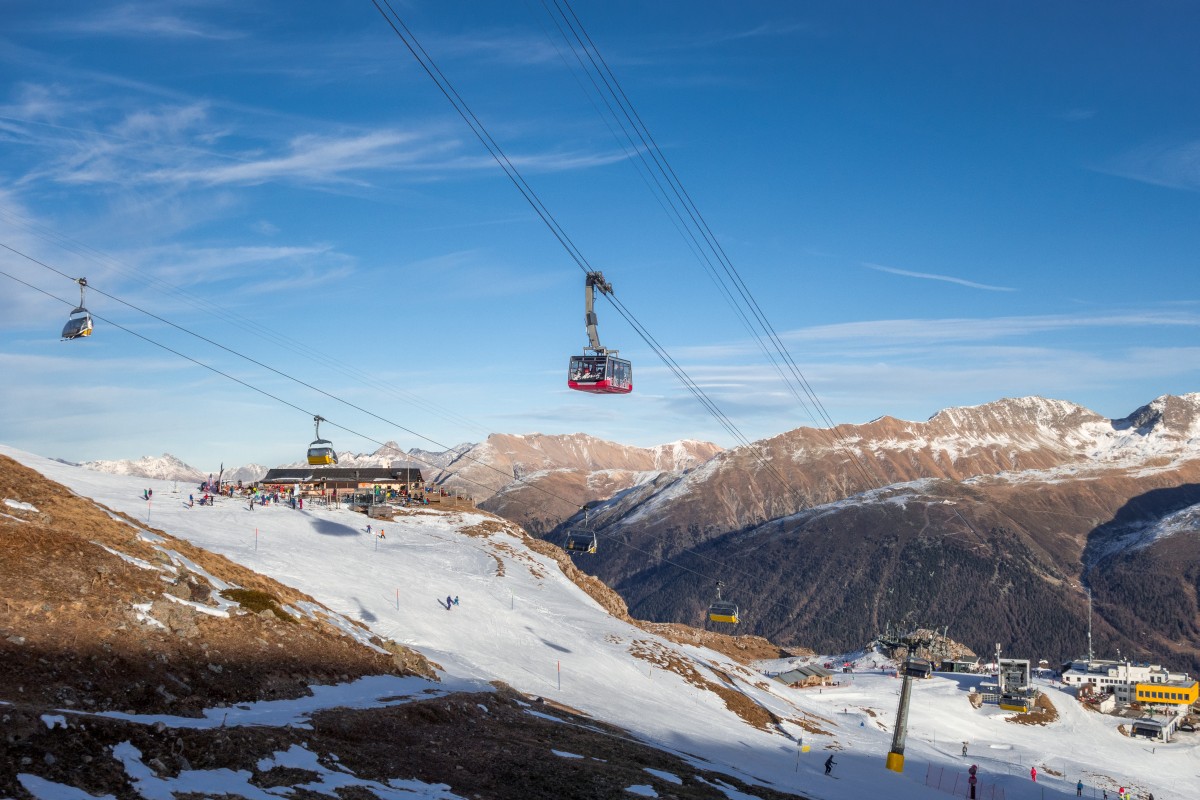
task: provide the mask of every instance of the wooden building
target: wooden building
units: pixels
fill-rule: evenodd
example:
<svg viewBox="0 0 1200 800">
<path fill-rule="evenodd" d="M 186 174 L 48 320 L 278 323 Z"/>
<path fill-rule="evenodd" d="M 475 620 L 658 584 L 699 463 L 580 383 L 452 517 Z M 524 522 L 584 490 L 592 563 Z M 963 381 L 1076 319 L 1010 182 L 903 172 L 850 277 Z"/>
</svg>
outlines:
<svg viewBox="0 0 1200 800">
<path fill-rule="evenodd" d="M 275 486 L 290 494 L 294 487 L 296 494 L 303 496 L 319 496 L 335 499 L 366 494 L 381 498 L 404 496 L 418 497 L 424 495 L 425 485 L 421 470 L 415 467 L 321 467 L 281 468 L 271 469 L 256 485 L 267 490 Z"/>
</svg>

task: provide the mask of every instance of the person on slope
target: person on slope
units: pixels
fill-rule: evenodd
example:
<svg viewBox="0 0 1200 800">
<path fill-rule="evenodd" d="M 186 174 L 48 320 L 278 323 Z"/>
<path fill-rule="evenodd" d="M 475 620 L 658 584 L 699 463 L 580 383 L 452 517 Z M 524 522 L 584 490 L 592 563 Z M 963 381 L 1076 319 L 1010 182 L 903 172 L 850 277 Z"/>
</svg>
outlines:
<svg viewBox="0 0 1200 800">
<path fill-rule="evenodd" d="M 1036 766 L 1032 766 L 1030 772 L 1032 782 L 1037 782 L 1037 773 Z"/>
<path fill-rule="evenodd" d="M 830 775 L 832 768 L 836 763 L 832 754 L 824 761 L 825 773 L 826 775 Z"/>
<path fill-rule="evenodd" d="M 453 600 L 451 596 L 447 596 L 446 601 L 446 610 L 449 611 L 453 605 Z"/>
<path fill-rule="evenodd" d="M 1082 796 L 1083 783 L 1081 779 L 1077 781 L 1076 789 L 1077 796 Z"/>
</svg>

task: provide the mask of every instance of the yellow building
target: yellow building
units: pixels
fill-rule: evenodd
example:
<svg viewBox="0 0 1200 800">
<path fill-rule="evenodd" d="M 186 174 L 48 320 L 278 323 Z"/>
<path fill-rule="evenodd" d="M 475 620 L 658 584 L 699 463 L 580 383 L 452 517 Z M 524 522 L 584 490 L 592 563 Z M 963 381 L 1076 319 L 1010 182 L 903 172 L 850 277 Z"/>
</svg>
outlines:
<svg viewBox="0 0 1200 800">
<path fill-rule="evenodd" d="M 1200 681 L 1173 681 L 1165 683 L 1137 683 L 1135 697 L 1137 702 L 1145 704 L 1164 704 L 1185 706 L 1196 702 L 1200 695 Z"/>
</svg>

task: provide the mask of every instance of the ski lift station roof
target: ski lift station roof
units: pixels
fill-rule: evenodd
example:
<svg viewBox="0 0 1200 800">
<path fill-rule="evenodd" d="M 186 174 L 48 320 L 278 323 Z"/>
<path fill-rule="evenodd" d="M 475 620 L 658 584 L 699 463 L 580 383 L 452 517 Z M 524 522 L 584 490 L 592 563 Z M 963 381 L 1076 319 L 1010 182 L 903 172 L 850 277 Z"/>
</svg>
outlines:
<svg viewBox="0 0 1200 800">
<path fill-rule="evenodd" d="M 424 483 L 420 468 L 405 466 L 403 467 L 369 467 L 273 468 L 258 483 L 267 484 L 322 483 L 329 485 L 390 484 L 411 484 Z"/>
<path fill-rule="evenodd" d="M 834 673 L 831 671 L 815 665 L 808 665 L 795 667 L 779 674 L 775 679 L 788 685 L 791 685 L 806 682 L 814 678 L 822 680 L 832 678 Z"/>
</svg>

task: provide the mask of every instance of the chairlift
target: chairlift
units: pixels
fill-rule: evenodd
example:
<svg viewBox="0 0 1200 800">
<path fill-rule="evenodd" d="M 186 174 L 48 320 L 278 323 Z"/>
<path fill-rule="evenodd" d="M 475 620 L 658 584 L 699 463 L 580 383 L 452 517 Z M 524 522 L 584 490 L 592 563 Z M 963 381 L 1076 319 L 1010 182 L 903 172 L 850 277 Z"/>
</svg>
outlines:
<svg viewBox="0 0 1200 800">
<path fill-rule="evenodd" d="M 584 505 L 584 521 L 582 526 L 569 528 L 567 532 L 565 548 L 569 553 L 585 553 L 596 554 L 598 547 L 598 543 L 596 533 L 589 529 L 587 522 L 587 507 Z"/>
<path fill-rule="evenodd" d="M 314 416 L 316 439 L 309 446 L 307 453 L 307 460 L 309 465 L 329 465 L 338 463 L 337 455 L 331 441 L 319 437 L 319 423 L 326 420 L 319 416 Z"/>
<path fill-rule="evenodd" d="M 717 591 L 717 599 L 709 606 L 708 617 L 710 621 L 734 624 L 738 624 L 740 620 L 738 607 L 736 603 L 721 598 L 721 588 L 722 584 L 718 582 Z"/>
<path fill-rule="evenodd" d="M 632 391 L 632 366 L 629 360 L 618 358 L 618 350 L 609 350 L 601 345 L 597 330 L 597 317 L 594 311 L 594 292 L 597 288 L 603 293 L 612 293 L 612 287 L 599 271 L 588 272 L 585 281 L 585 321 L 589 344 L 584 349 L 584 354 L 570 357 L 568 372 L 568 388 L 579 391 L 603 394 L 628 393 Z"/>
<path fill-rule="evenodd" d="M 61 338 L 65 341 L 92 335 L 94 325 L 90 314 L 84 305 L 84 295 L 87 284 L 87 278 L 80 278 L 75 281 L 79 284 L 81 294 L 79 306 L 72 311 L 69 318 L 62 331 Z"/>
</svg>

